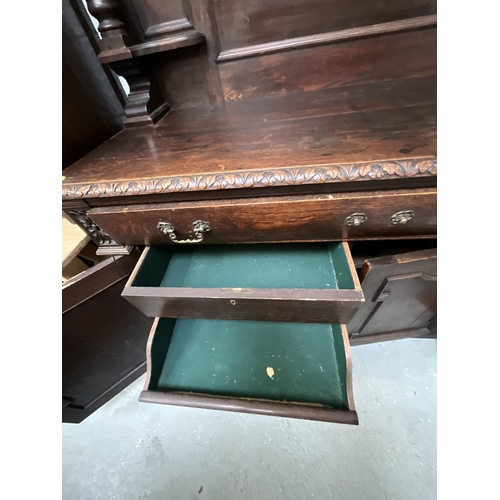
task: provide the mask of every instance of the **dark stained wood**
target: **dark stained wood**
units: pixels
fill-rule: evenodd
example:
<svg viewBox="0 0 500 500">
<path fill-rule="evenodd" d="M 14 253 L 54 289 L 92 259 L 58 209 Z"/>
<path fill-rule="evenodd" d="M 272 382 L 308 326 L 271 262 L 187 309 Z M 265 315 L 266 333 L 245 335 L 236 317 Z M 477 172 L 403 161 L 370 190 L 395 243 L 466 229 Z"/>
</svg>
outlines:
<svg viewBox="0 0 500 500">
<path fill-rule="evenodd" d="M 145 36 L 148 38 L 163 36 L 165 33 L 169 33 L 176 32 L 191 28 L 193 27 L 187 18 L 182 18 L 183 17 L 170 21 L 163 22 L 158 24 L 150 25 L 145 32 Z"/>
<path fill-rule="evenodd" d="M 170 2 L 155 0 L 108 0 L 101 2 L 90 0 L 90 9 L 99 20 L 102 34 L 100 59 L 104 64 L 131 59 L 138 60 L 152 54 L 163 54 L 151 66 L 149 81 L 157 80 L 165 95 L 172 95 L 171 108 L 178 109 L 249 97 L 311 91 L 360 83 L 436 75 L 436 0 L 402 0 L 398 2 L 374 2 L 359 0 L 354 5 L 346 0 L 275 0 L 271 3 L 263 0 L 177 0 Z M 199 50 L 187 51 L 194 44 Z M 170 63 L 172 53 L 175 64 Z"/>
<path fill-rule="evenodd" d="M 146 315 L 150 317 L 158 317 L 241 320 L 346 324 L 354 316 L 364 299 L 348 246 L 343 242 L 342 247 L 349 267 L 349 271 L 354 285 L 354 289 L 344 289 L 238 288 L 211 288 L 134 286 L 134 281 L 145 262 L 149 248 L 144 251 L 122 292 L 122 296 Z"/>
<path fill-rule="evenodd" d="M 125 203 L 131 205 L 148 203 L 164 203 L 190 201 L 240 199 L 271 196 L 270 197 L 290 195 L 330 194 L 356 191 L 356 185 L 351 182 L 338 183 L 289 185 L 266 186 L 265 189 L 253 188 L 227 189 L 221 192 L 216 190 L 175 192 L 171 191 L 157 194 L 129 196 L 125 197 L 105 197 L 86 199 L 89 207 L 121 206 Z M 406 177 L 385 179 L 382 185 L 376 178 L 365 180 L 362 185 L 364 194 L 370 191 L 378 191 L 382 187 L 387 190 L 403 189 L 411 184 L 411 188 L 436 188 L 437 178 L 433 175 L 428 176 L 413 177 L 411 181 Z M 78 199 L 63 200 L 63 205 L 77 201 Z"/>
<path fill-rule="evenodd" d="M 76 276 L 65 282 L 63 286 L 62 303 L 62 312 L 63 314 L 78 305 L 96 295 L 108 287 L 129 276 L 127 272 L 111 258 L 104 261 L 92 267 L 87 271 Z M 65 292 L 66 288 L 69 292 Z M 78 286 L 73 286 L 77 284 L 78 282 Z"/>
<path fill-rule="evenodd" d="M 346 386 L 348 410 L 338 410 L 317 404 L 313 405 L 292 403 L 283 403 L 252 399 L 244 399 L 227 397 L 213 396 L 202 394 L 175 392 L 160 392 L 149 390 L 153 368 L 152 347 L 159 321 L 158 317 L 153 324 L 148 338 L 146 351 L 147 367 L 147 375 L 144 388 L 139 397 L 139 401 L 144 402 L 177 406 L 211 409 L 236 412 L 312 420 L 358 425 L 359 422 L 354 403 L 352 384 L 352 365 L 350 348 L 347 331 L 343 324 L 341 328 L 346 362 Z"/>
<path fill-rule="evenodd" d="M 115 62 L 111 66 L 116 73 L 126 79 L 130 89 L 127 100 L 127 103 L 124 109 L 126 118 L 124 124 L 127 127 L 138 127 L 148 125 L 152 125 L 161 119 L 170 109 L 170 105 L 166 100 L 164 95 L 157 85 L 153 77 L 148 78 L 147 73 L 147 69 L 143 68 L 144 62 L 139 63 L 130 59 L 123 61 Z"/>
<path fill-rule="evenodd" d="M 62 66 L 62 73 L 63 77 L 62 84 L 63 89 L 62 102 L 62 169 L 66 168 L 84 156 L 111 136 L 121 128 L 119 124 L 112 130 L 102 119 L 92 102 L 91 98 L 85 94 L 81 85 L 67 63 L 63 53 Z"/>
<path fill-rule="evenodd" d="M 206 54 L 205 58 L 206 64 L 206 70 L 207 90 L 210 103 L 223 102 L 224 98 L 220 80 L 219 69 L 216 60 L 220 52 L 220 48 L 219 39 L 212 0 L 198 0 L 191 3 L 191 7 L 194 25 L 206 36 Z"/>
<path fill-rule="evenodd" d="M 206 40 L 203 34 L 193 30 L 188 31 L 182 31 L 178 33 L 170 34 L 158 39 L 154 39 L 138 44 L 129 46 L 126 51 L 122 50 L 111 49 L 102 51 L 99 55 L 99 61 L 104 64 L 135 58 L 146 55 L 155 54 L 161 52 L 166 52 L 203 43 Z"/>
<path fill-rule="evenodd" d="M 97 208 L 91 210 L 88 215 L 116 241 L 132 245 L 164 245 L 173 244 L 168 237 L 157 229 L 158 222 L 168 222 L 174 225 L 179 237 L 188 237 L 194 221 L 201 220 L 209 222 L 212 229 L 204 236 L 203 244 L 308 241 L 323 241 L 420 237 L 435 237 L 437 224 L 436 205 L 436 189 L 416 190 L 405 190 L 280 197 L 269 197 L 199 202 L 188 202 Z M 393 225 L 390 221 L 391 215 L 403 210 L 413 210 L 416 216 L 406 224 Z M 346 218 L 354 213 L 365 213 L 368 221 L 356 227 L 346 225 Z"/>
<path fill-rule="evenodd" d="M 383 36 L 364 38 L 331 45 L 325 45 L 230 62 L 220 63 L 220 76 L 225 99 L 230 100 L 268 95 L 282 94 L 290 92 L 309 92 L 352 84 L 380 80 L 420 77 L 436 74 L 436 30 L 432 28 L 422 30 L 388 34 Z"/>
<path fill-rule="evenodd" d="M 124 21 L 124 14 L 121 3 L 114 0 L 86 0 L 89 11 L 99 22 L 98 29 L 102 37 L 98 42 L 101 50 L 99 57 L 100 61 L 103 53 L 105 53 L 113 60 L 117 59 L 122 60 L 131 58 L 132 56 L 126 44 L 131 42 L 134 37 L 130 37 L 130 31 L 127 30 Z"/>
<path fill-rule="evenodd" d="M 323 93 L 319 102 L 306 95 L 294 108 L 287 108 L 287 98 L 266 99 L 259 104 L 248 99 L 244 105 L 216 105 L 195 110 L 181 110 L 169 113 L 157 126 L 124 131 L 68 169 L 63 186 L 64 199 L 126 196 L 185 191 L 223 190 L 284 185 L 296 185 L 426 177 L 436 175 L 436 109 L 435 104 L 405 105 L 406 98 L 391 95 L 391 84 L 383 89 L 378 85 L 378 96 L 370 98 L 370 89 L 360 91 L 375 110 L 358 110 L 347 94 L 331 101 Z M 427 100 L 418 90 L 414 90 L 417 99 Z M 316 116 L 305 110 L 311 102 Z M 261 111 L 267 105 L 271 111 L 266 114 Z M 344 111 L 347 103 L 352 110 Z"/>
<path fill-rule="evenodd" d="M 436 13 L 437 7 L 435 0 L 402 0 L 395 2 L 375 2 L 368 0 L 357 0 L 355 4 L 348 0 L 274 0 L 270 2 L 266 0 L 216 0 L 213 1 L 222 49 L 225 50 L 323 33 L 342 30 L 407 19 Z"/>
<path fill-rule="evenodd" d="M 115 0 L 86 0 L 89 11 L 99 22 L 98 28 L 103 38 L 125 34 L 124 24 L 121 18 L 118 2 Z"/>
<path fill-rule="evenodd" d="M 433 338 L 428 328 L 418 328 L 392 332 L 363 335 L 355 335 L 350 338 L 350 345 L 355 346 L 381 342 L 399 340 L 409 338 Z"/>
<path fill-rule="evenodd" d="M 88 216 L 88 207 L 65 207 L 65 215 L 70 219 L 81 227 L 90 237 L 97 246 L 116 246 L 117 244 L 109 235 L 95 224 Z"/>
<path fill-rule="evenodd" d="M 130 78 L 132 91 L 127 106 L 128 126 L 139 125 L 122 132 L 67 169 L 63 187 L 65 206 L 104 245 L 100 252 L 127 252 L 132 244 L 174 244 L 156 228 L 159 221 L 172 223 L 180 240 L 190 237 L 193 221 L 206 220 L 213 226 L 202 243 L 247 243 L 299 241 L 356 241 L 428 238 L 435 240 L 437 160 L 436 131 L 436 0 L 408 0 L 373 2 L 366 0 L 170 0 L 90 0 L 91 8 L 101 23 L 100 60 Z M 409 256 L 393 255 L 370 260 L 360 272 L 370 299 L 350 323 L 353 344 L 415 336 L 435 336 L 437 330 L 435 288 L 431 254 Z M 285 321 L 347 319 L 345 311 L 354 304 L 352 290 L 341 308 L 316 292 L 304 308 L 298 307 L 294 290 L 261 290 L 235 293 L 224 289 L 176 289 L 163 291 L 135 290 L 130 298 L 148 314 L 168 314 L 221 318 L 274 319 Z M 323 409 L 286 404 L 269 407 L 257 401 L 223 399 L 190 394 L 142 394 L 141 399 L 164 403 L 357 423 L 351 389 L 348 412 L 340 416 Z M 84 319 L 102 320 L 103 331 L 122 341 L 125 327 L 134 324 L 134 318 L 120 316 L 121 328 L 108 328 L 104 297 L 124 285 L 119 269 L 107 276 L 106 287 L 87 302 L 75 295 L 66 310 L 83 330 Z M 63 392 L 63 411 L 91 411 L 103 396 L 92 399 L 90 389 L 80 401 L 70 390 Z M 129 380 L 123 373 L 111 388 L 100 386 L 108 375 L 98 378 L 97 387 L 106 398 Z M 416 213 L 407 224 L 391 224 L 391 216 L 406 209 Z M 359 226 L 346 225 L 350 216 L 363 213 L 368 219 Z M 109 361 L 104 369 L 96 363 L 87 368 L 95 374 L 114 366 Z M 351 366 L 345 327 L 343 331 L 348 372 Z M 81 311 L 97 297 L 96 313 Z M 144 368 L 128 363 L 128 373 L 136 373 Z M 82 360 L 87 348 L 83 342 L 77 346 Z"/>
<path fill-rule="evenodd" d="M 437 249 L 431 249 L 367 260 L 361 270 L 360 277 L 366 301 L 347 326 L 350 336 L 359 338 L 361 343 L 363 335 L 372 335 L 385 334 L 392 332 L 411 331 L 429 328 L 437 314 Z M 410 332 L 409 336 L 414 335 Z"/>
<path fill-rule="evenodd" d="M 62 5 L 62 38 L 63 42 L 62 63 L 62 170 L 84 156 L 123 128 L 123 109 L 114 79 L 104 71 L 97 59 L 93 37 L 81 13 L 75 10 L 73 3 L 65 0 Z"/>
<path fill-rule="evenodd" d="M 100 51 L 100 38 L 85 6 L 85 0 L 68 0 L 85 34 L 97 57 Z M 114 91 L 122 106 L 125 107 L 126 101 L 126 95 L 122 85 L 117 76 L 107 65 L 101 65 L 102 69 L 105 73 Z M 65 7 L 65 2 L 63 2 L 63 11 Z M 62 45 L 65 45 L 64 40 Z"/>
<path fill-rule="evenodd" d="M 249 289 L 245 290 L 225 289 L 191 289 L 163 287 L 157 289 L 134 287 L 124 288 L 122 296 L 148 317 L 170 317 L 204 319 L 220 319 L 289 322 L 326 323 L 346 323 L 351 320 L 363 300 L 362 291 L 336 290 L 270 289 Z"/>
<path fill-rule="evenodd" d="M 425 77 L 405 78 L 347 85 L 340 88 L 320 90 L 308 94 L 298 93 L 287 95 L 277 95 L 249 101 L 244 100 L 227 102 L 224 106 L 213 106 L 174 113 L 158 124 L 158 130 L 164 133 L 193 135 L 215 128 L 221 133 L 228 129 L 245 129 L 254 125 L 278 124 L 290 121 L 347 114 L 353 114 L 412 107 L 421 107 L 435 104 L 437 100 L 437 83 L 435 74 Z"/>
<path fill-rule="evenodd" d="M 62 418 L 63 422 L 78 423 L 85 419 L 140 376 L 146 371 L 146 360 L 145 349 L 148 333 L 152 322 L 124 300 L 120 295 L 128 275 L 124 268 L 130 268 L 130 263 L 123 263 L 123 268 L 116 259 L 110 258 L 67 283 L 63 289 L 62 342 L 62 393 L 63 403 Z M 134 256 L 122 258 L 137 261 L 139 251 Z"/>
<path fill-rule="evenodd" d="M 291 418 L 358 425 L 359 421 L 356 411 L 345 411 L 332 409 L 324 407 L 301 404 L 285 403 L 278 403 L 256 400 L 210 396 L 191 393 L 180 393 L 176 392 L 166 393 L 161 393 L 153 391 L 142 391 L 138 401 L 150 403 L 225 411 Z"/>
<path fill-rule="evenodd" d="M 163 33 L 170 27 L 174 26 L 177 21 L 177 31 L 182 24 L 178 21 L 184 21 L 184 27 L 189 22 L 187 19 L 186 12 L 183 0 L 170 0 L 166 2 L 163 0 L 142 0 L 136 2 L 140 4 L 147 20 L 149 35 Z"/>
<path fill-rule="evenodd" d="M 158 81 L 161 86 L 163 93 L 168 96 L 168 100 L 173 110 L 181 108 L 187 108 L 208 105 L 211 100 L 207 75 L 208 60 L 207 59 L 207 48 L 203 45 L 196 45 L 196 46 L 184 48 L 174 52 L 166 54 L 159 54 L 154 58 L 155 70 L 158 76 Z"/>
<path fill-rule="evenodd" d="M 217 62 L 224 62 L 239 59 L 264 55 L 288 50 L 329 44 L 352 39 L 356 39 L 403 31 L 407 31 L 430 26 L 435 26 L 437 22 L 437 15 L 431 15 L 400 21 L 395 21 L 363 27 L 343 29 L 343 30 L 312 35 L 282 40 L 222 51 L 217 58 Z"/>
<path fill-rule="evenodd" d="M 122 245 L 113 240 L 110 236 L 92 221 L 88 216 L 88 211 L 90 207 L 82 200 L 73 200 L 63 203 L 64 214 L 75 223 L 79 225 L 81 229 L 87 233 L 92 240 L 98 247 L 95 255 L 128 255 L 131 251 L 133 247 L 126 245 Z"/>
</svg>

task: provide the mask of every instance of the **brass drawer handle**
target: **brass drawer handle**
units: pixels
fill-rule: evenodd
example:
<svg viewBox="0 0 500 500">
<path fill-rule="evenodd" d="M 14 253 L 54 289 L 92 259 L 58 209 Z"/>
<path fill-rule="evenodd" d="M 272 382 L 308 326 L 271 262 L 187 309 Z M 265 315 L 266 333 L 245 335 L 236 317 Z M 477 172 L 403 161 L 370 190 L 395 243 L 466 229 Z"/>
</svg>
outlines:
<svg viewBox="0 0 500 500">
<path fill-rule="evenodd" d="M 392 215 L 390 219 L 390 223 L 394 225 L 402 224 L 406 224 L 409 221 L 415 216 L 415 212 L 412 210 L 407 210 L 403 211 L 400 211 Z"/>
<path fill-rule="evenodd" d="M 157 228 L 164 234 L 168 235 L 171 241 L 178 244 L 191 244 L 203 242 L 204 234 L 202 234 L 211 230 L 209 223 L 204 221 L 198 220 L 193 223 L 193 230 L 196 238 L 194 239 L 190 238 L 185 240 L 179 240 L 176 235 L 174 226 L 172 224 L 165 222 L 159 222 Z"/>
<path fill-rule="evenodd" d="M 353 213 L 345 219 L 345 224 L 348 226 L 358 226 L 362 224 L 367 221 L 367 216 L 363 213 Z"/>
</svg>

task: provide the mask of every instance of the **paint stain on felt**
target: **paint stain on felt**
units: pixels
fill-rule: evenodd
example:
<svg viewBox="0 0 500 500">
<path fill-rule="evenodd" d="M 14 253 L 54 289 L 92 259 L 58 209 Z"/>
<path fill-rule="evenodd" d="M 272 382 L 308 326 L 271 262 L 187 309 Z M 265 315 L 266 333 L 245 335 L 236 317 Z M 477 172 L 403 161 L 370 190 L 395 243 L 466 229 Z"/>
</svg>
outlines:
<svg viewBox="0 0 500 500">
<path fill-rule="evenodd" d="M 266 370 L 267 375 L 272 379 L 274 375 L 274 369 L 271 367 L 267 367 Z"/>
</svg>

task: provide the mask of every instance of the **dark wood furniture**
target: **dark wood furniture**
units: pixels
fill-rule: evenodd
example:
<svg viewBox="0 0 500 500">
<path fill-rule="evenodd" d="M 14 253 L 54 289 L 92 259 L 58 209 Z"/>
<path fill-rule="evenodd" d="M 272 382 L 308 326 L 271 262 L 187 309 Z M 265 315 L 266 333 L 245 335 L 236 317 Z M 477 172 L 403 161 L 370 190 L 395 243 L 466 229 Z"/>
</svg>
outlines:
<svg viewBox="0 0 500 500">
<path fill-rule="evenodd" d="M 62 166 L 63 170 L 101 144 L 123 128 L 125 98 L 125 94 L 115 74 L 108 67 L 100 65 L 97 57 L 98 47 L 98 36 L 80 0 L 63 0 L 62 5 L 62 143 Z"/>
<path fill-rule="evenodd" d="M 140 251 L 136 250 L 127 256 L 111 257 L 69 280 L 63 285 L 62 300 L 62 422 L 80 423 L 146 371 L 146 347 L 148 332 L 153 320 L 146 317 L 121 297 L 121 291 L 140 255 Z"/>
<path fill-rule="evenodd" d="M 358 424 L 353 395 L 350 349 L 347 332 L 344 325 L 208 320 L 157 318 L 151 332 L 147 347 L 148 373 L 144 391 L 140 394 L 140 401 L 164 404 L 268 415 L 351 424 Z"/>
<path fill-rule="evenodd" d="M 430 337 L 435 335 L 437 316 L 437 249 L 430 249 L 369 259 L 365 260 L 360 275 L 366 300 L 348 326 L 352 345 L 411 337 Z"/>
<path fill-rule="evenodd" d="M 125 129 L 67 169 L 62 186 L 63 209 L 89 233 L 103 254 L 126 254 L 135 245 L 153 246 L 149 252 L 169 252 L 154 247 L 207 248 L 262 244 L 298 244 L 307 249 L 310 243 L 345 242 L 352 246 L 354 261 L 359 260 L 357 244 L 404 242 L 408 252 L 436 247 L 437 228 L 436 67 L 436 1 L 416 0 L 350 3 L 342 0 L 212 0 L 161 2 L 155 0 L 89 1 L 89 10 L 99 21 L 101 35 L 99 60 L 127 79 L 131 90 L 125 110 Z M 352 344 L 406 336 L 436 334 L 435 271 L 417 257 L 413 267 L 395 252 L 389 260 L 367 260 L 360 274 L 366 302 L 353 304 L 348 316 L 335 316 L 340 310 L 315 309 L 318 297 L 308 289 L 301 296 L 308 305 L 307 319 L 347 323 Z M 124 295 L 147 314 L 171 317 L 270 320 L 280 311 L 279 321 L 298 321 L 297 298 L 289 291 L 265 297 L 251 290 L 252 299 L 240 304 L 241 292 L 187 289 L 157 286 L 166 270 L 159 264 L 152 286 L 127 286 Z M 262 306 L 268 298 L 284 305 L 271 312 Z M 175 324 L 160 320 L 166 330 L 174 333 Z M 432 268 L 433 251 L 425 253 Z M 409 277 L 423 272 L 424 279 Z"/>
<path fill-rule="evenodd" d="M 347 243 L 306 245 L 234 245 L 230 247 L 222 245 L 173 249 L 163 246 L 147 248 L 125 286 L 122 296 L 148 316 L 160 317 L 321 323 L 347 323 L 365 301 Z"/>
</svg>

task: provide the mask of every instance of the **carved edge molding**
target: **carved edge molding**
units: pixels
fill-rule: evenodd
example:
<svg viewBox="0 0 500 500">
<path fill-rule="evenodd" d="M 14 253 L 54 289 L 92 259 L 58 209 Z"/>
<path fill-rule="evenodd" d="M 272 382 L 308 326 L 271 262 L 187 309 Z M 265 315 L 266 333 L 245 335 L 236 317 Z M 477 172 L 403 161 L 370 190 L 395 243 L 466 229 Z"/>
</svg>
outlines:
<svg viewBox="0 0 500 500">
<path fill-rule="evenodd" d="M 92 238 L 92 240 L 99 246 L 118 245 L 110 236 L 101 229 L 88 217 L 87 213 L 87 209 L 78 210 L 74 209 L 68 209 L 64 211 Z"/>
<path fill-rule="evenodd" d="M 117 181 L 89 183 L 63 183 L 62 188 L 63 199 L 68 199 L 111 197 L 186 192 L 265 187 L 274 186 L 289 186 L 370 180 L 397 179 L 415 177 L 437 176 L 437 159 L 431 158 L 406 160 L 396 160 L 324 166 L 291 167 L 274 170 L 229 172 L 223 173 L 155 178 L 139 180 Z"/>
</svg>

